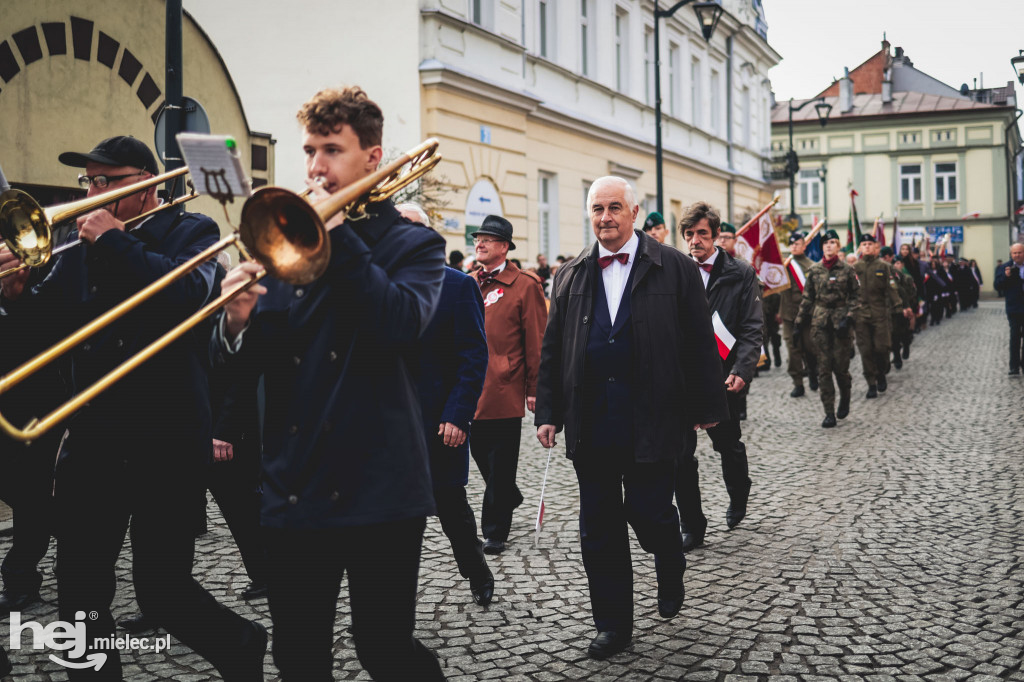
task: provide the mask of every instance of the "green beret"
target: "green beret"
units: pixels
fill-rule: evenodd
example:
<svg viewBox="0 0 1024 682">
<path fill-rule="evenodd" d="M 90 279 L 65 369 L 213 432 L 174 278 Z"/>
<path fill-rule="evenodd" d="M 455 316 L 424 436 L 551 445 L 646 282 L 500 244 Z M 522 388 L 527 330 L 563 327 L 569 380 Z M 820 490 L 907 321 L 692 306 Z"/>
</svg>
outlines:
<svg viewBox="0 0 1024 682">
<path fill-rule="evenodd" d="M 649 213 L 643 224 L 643 230 L 648 231 L 658 225 L 664 225 L 665 223 L 663 216 L 659 212 L 656 211 Z"/>
<path fill-rule="evenodd" d="M 735 227 L 731 224 L 726 222 L 722 222 L 719 229 L 720 233 L 729 233 L 735 235 L 737 231 Z"/>
<path fill-rule="evenodd" d="M 871 234 L 862 234 L 859 239 L 858 244 L 866 242 L 870 242 L 875 243 L 876 241 L 875 237 Z"/>
<path fill-rule="evenodd" d="M 798 241 L 802 239 L 806 239 L 807 234 L 804 232 L 799 230 L 795 230 L 790 233 L 789 239 L 789 244 L 791 245 Z"/>
<path fill-rule="evenodd" d="M 834 230 L 830 229 L 826 230 L 822 233 L 822 242 L 826 242 L 830 240 L 839 240 L 839 234 Z"/>
</svg>

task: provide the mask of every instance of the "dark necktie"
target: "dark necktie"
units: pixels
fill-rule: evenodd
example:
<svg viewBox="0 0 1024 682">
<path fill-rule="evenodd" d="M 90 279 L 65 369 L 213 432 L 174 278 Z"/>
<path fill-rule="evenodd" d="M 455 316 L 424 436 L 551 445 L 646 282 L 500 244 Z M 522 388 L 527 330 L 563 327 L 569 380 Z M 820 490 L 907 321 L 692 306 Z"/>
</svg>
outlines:
<svg viewBox="0 0 1024 682">
<path fill-rule="evenodd" d="M 478 275 L 479 284 L 482 286 L 490 282 L 496 278 L 498 274 L 499 274 L 497 270 L 488 272 L 481 270 Z"/>
<path fill-rule="evenodd" d="M 626 253 L 618 253 L 611 255 L 603 256 L 599 257 L 598 261 L 601 268 L 604 269 L 608 267 L 615 259 L 625 266 L 628 262 L 630 256 Z"/>
</svg>

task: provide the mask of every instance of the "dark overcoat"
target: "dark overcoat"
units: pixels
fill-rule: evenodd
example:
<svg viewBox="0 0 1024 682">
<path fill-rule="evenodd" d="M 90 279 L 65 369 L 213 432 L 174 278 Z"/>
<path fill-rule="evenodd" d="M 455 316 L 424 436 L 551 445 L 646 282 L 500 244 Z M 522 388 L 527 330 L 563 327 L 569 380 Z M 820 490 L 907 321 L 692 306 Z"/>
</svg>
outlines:
<svg viewBox="0 0 1024 682">
<path fill-rule="evenodd" d="M 646 462 L 674 459 L 685 447 L 686 437 L 695 425 L 717 422 L 729 419 L 721 366 L 702 279 L 692 259 L 636 230 L 640 239 L 629 297 L 633 339 L 633 437 L 635 461 Z M 580 445 L 585 349 L 592 324 L 595 286 L 603 286 L 597 260 L 597 243 L 558 270 L 552 287 L 551 306 L 543 343 L 535 425 L 551 424 L 564 431 L 568 458 L 572 459 Z"/>
</svg>

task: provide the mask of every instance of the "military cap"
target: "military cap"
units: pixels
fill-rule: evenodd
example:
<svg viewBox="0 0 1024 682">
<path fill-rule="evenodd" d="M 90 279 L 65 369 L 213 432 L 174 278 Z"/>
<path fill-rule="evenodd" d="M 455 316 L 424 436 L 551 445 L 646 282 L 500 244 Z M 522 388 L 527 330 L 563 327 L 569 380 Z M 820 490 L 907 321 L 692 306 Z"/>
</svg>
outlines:
<svg viewBox="0 0 1024 682">
<path fill-rule="evenodd" d="M 643 224 L 643 230 L 648 231 L 658 225 L 664 225 L 665 223 L 663 216 L 658 211 L 653 211 L 648 214 Z"/>
<path fill-rule="evenodd" d="M 867 242 L 875 243 L 876 241 L 875 237 L 871 234 L 862 234 L 859 239 L 858 243 L 862 243 Z"/>
<path fill-rule="evenodd" d="M 826 242 L 830 240 L 839 240 L 839 234 L 834 230 L 830 229 L 826 230 L 822 233 L 822 241 Z"/>
<path fill-rule="evenodd" d="M 892 248 L 888 246 L 883 246 L 880 250 L 880 256 L 886 257 L 887 256 L 891 256 L 895 254 Z"/>
<path fill-rule="evenodd" d="M 802 239 L 806 239 L 807 235 L 805 232 L 798 230 L 793 230 L 789 237 L 789 244 L 791 245 L 798 241 Z"/>
<path fill-rule="evenodd" d="M 726 222 L 721 222 L 719 230 L 720 233 L 729 233 L 735 235 L 737 231 L 735 227 L 731 224 Z"/>
</svg>

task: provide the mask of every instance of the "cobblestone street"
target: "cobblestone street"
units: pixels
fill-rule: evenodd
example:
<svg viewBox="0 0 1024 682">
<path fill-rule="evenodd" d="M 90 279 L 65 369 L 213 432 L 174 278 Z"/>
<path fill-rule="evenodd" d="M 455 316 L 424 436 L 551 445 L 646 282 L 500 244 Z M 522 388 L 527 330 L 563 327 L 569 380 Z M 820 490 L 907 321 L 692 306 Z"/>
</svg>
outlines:
<svg viewBox="0 0 1024 682">
<path fill-rule="evenodd" d="M 1024 680 L 1024 438 L 1024 378 L 1006 376 L 1008 331 L 1002 301 L 989 301 L 917 336 L 904 369 L 890 373 L 888 392 L 868 402 L 858 357 L 851 364 L 854 384 L 851 414 L 834 429 L 820 429 L 823 412 L 816 393 L 792 400 L 784 363 L 754 380 L 744 432 L 753 484 L 747 518 L 733 532 L 725 529 L 727 498 L 717 458 L 704 434 L 699 442 L 705 512 L 710 522 L 705 546 L 689 554 L 684 610 L 671 622 L 658 618 L 653 560 L 633 542 L 637 608 L 634 643 L 626 652 L 603 662 L 589 660 L 585 650 L 594 633 L 577 529 L 578 488 L 560 436 L 551 464 L 544 528 L 536 546 L 533 529 L 546 455 L 535 439 L 531 416 L 524 422 L 519 484 L 527 501 L 518 511 L 508 550 L 489 560 L 497 580 L 494 603 L 486 610 L 473 604 L 436 519 L 429 522 L 421 564 L 417 636 L 440 657 L 450 680 L 760 680 Z M 265 600 L 246 604 L 238 595 L 248 582 L 229 534 L 212 503 L 210 531 L 197 542 L 196 577 L 228 606 L 271 626 Z M 218 680 L 209 663 L 176 642 L 167 653 L 124 653 L 128 680 Z M 369 679 L 355 659 L 345 592 L 338 603 L 337 679 Z M 66 680 L 66 672 L 43 653 L 24 650 L 12 652 L 16 681 Z M 43 603 L 28 608 L 21 618 L 46 624 L 57 620 L 52 548 L 44 563 Z M 127 547 L 120 563 L 116 617 L 135 612 Z M 482 489 L 476 469 L 471 470 L 471 499 L 478 512 Z M 0 643 L 10 644 L 7 619 L 0 626 Z M 268 652 L 265 669 L 271 680 L 276 672 Z M 11 537 L 1 537 L 0 553 L 8 550 Z"/>
</svg>

